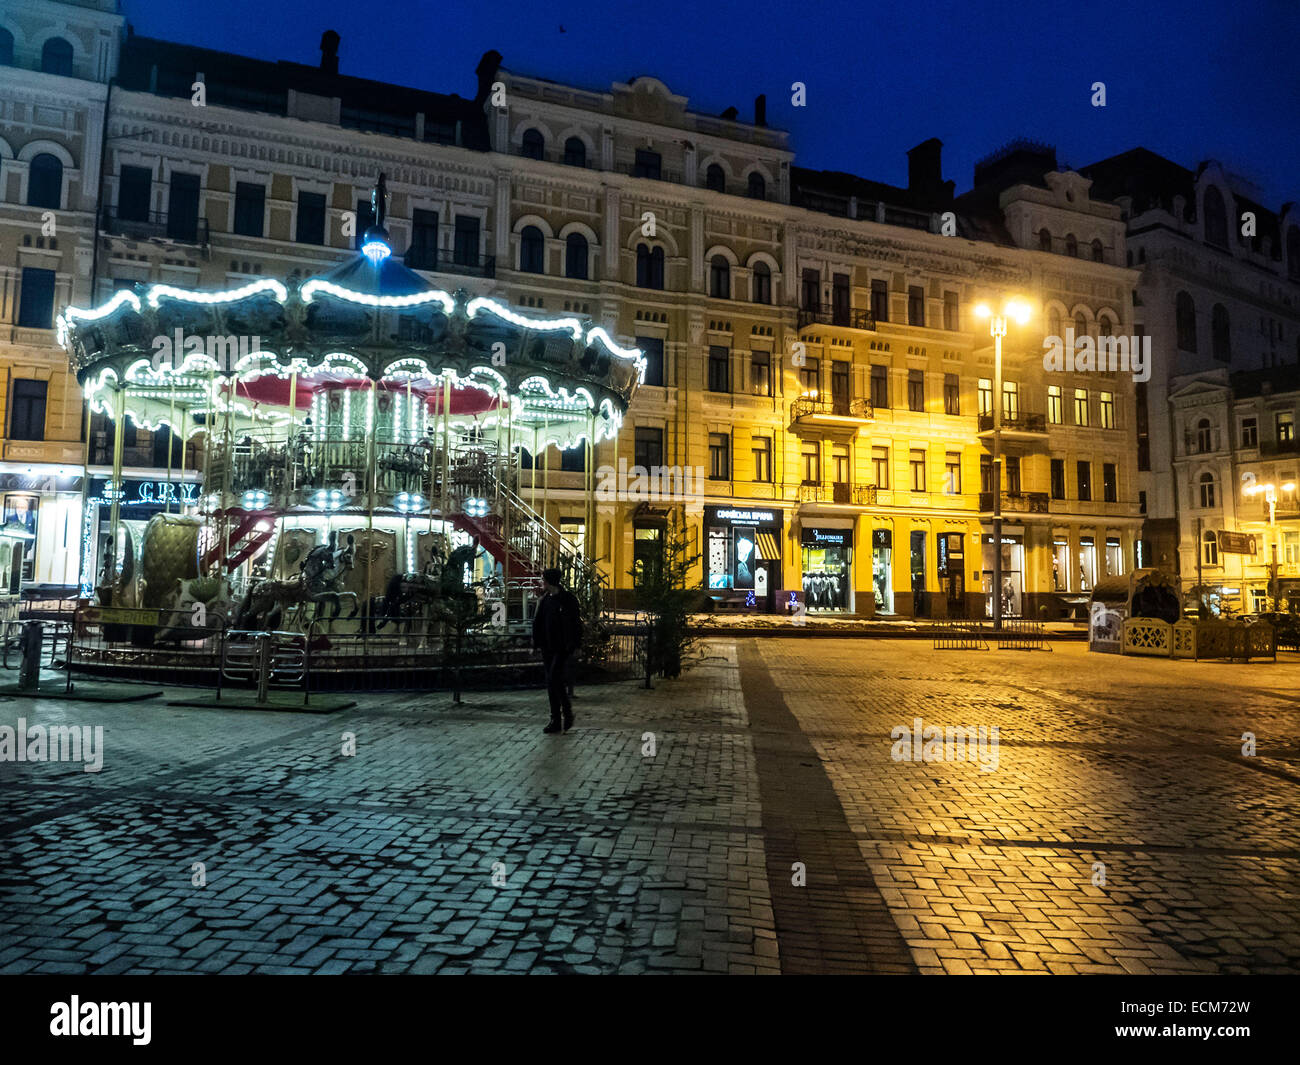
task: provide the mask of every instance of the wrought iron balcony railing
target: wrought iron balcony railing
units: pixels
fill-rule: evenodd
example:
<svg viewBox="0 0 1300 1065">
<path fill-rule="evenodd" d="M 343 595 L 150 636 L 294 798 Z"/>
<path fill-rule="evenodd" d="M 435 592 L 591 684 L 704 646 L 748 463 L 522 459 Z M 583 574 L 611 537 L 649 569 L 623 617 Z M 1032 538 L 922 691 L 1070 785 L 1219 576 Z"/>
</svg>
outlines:
<svg viewBox="0 0 1300 1065">
<path fill-rule="evenodd" d="M 807 396 L 796 398 L 791 405 L 791 418 L 796 421 L 810 416 L 827 415 L 868 420 L 873 418 L 873 409 L 870 401 L 860 398 L 852 399 L 847 396 L 832 396 L 827 397 L 819 396 L 815 397 Z"/>
<path fill-rule="evenodd" d="M 826 483 L 805 481 L 796 486 L 799 502 L 830 503 L 848 505 L 875 505 L 877 501 L 877 487 L 873 485 L 854 485 L 847 483 Z"/>
<path fill-rule="evenodd" d="M 105 206 L 101 212 L 101 228 L 105 233 L 137 239 L 168 239 L 183 243 L 207 246 L 209 242 L 209 224 L 205 217 L 194 217 L 157 212 L 143 212 L 136 216 L 123 217 L 119 208 Z"/>
<path fill-rule="evenodd" d="M 1017 493 L 1003 492 L 1001 499 L 1001 512 L 1022 513 L 1048 513 L 1050 500 L 1048 493 Z M 992 513 L 994 500 L 992 492 L 979 492 L 979 508 L 981 512 Z"/>
<path fill-rule="evenodd" d="M 1001 430 L 1015 432 L 1040 433 L 1045 434 L 1047 430 L 1046 416 L 1042 414 L 1034 414 L 1023 412 L 1016 412 L 1012 414 L 1004 413 L 1001 420 Z M 991 413 L 978 415 L 978 432 L 982 433 L 994 431 L 994 419 Z"/>
<path fill-rule="evenodd" d="M 863 310 L 829 309 L 821 307 L 799 309 L 797 319 L 797 326 L 800 330 L 809 325 L 818 324 L 873 331 L 876 329 L 876 320 L 870 311 Z"/>
</svg>

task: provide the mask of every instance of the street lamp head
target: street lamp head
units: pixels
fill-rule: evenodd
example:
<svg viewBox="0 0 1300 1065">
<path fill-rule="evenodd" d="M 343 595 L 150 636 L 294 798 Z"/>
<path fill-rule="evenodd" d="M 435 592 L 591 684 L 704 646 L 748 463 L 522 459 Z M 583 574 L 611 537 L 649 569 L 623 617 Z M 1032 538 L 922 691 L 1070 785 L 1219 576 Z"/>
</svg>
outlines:
<svg viewBox="0 0 1300 1065">
<path fill-rule="evenodd" d="M 1026 324 L 1029 320 L 1031 315 L 1031 310 L 1028 304 L 1017 300 L 1011 300 L 1006 304 L 1005 309 L 1006 315 L 1022 325 Z"/>
<path fill-rule="evenodd" d="M 981 302 L 975 306 L 974 313 L 978 318 L 985 319 L 990 317 L 992 312 L 989 306 L 985 303 Z"/>
<path fill-rule="evenodd" d="M 1254 483 L 1245 487 L 1244 491 L 1247 496 L 1254 496 L 1260 491 L 1264 489 L 1264 485 L 1258 483 Z"/>
<path fill-rule="evenodd" d="M 1281 485 L 1281 490 L 1283 491 L 1290 492 L 1295 490 L 1296 486 L 1295 482 L 1288 482 Z"/>
</svg>

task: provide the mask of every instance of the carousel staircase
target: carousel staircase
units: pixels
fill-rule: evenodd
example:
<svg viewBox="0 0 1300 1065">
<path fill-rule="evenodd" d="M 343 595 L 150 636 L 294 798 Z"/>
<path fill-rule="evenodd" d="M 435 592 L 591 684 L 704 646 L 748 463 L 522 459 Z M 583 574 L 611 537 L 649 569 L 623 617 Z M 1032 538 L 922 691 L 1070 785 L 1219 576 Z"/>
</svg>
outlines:
<svg viewBox="0 0 1300 1065">
<path fill-rule="evenodd" d="M 237 524 L 231 531 L 227 546 L 218 539 L 200 559 L 200 571 L 207 574 L 221 556 L 224 548 L 226 553 L 223 565 L 225 572 L 233 572 L 245 561 L 257 554 L 271 540 L 275 530 L 274 514 L 264 511 L 244 511 Z"/>
</svg>

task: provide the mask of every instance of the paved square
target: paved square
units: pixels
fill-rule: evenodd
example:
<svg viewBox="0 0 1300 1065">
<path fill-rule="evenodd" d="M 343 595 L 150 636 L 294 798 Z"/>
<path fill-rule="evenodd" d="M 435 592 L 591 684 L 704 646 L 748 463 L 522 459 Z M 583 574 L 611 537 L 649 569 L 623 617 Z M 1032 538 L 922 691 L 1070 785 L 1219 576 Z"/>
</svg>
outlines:
<svg viewBox="0 0 1300 1065">
<path fill-rule="evenodd" d="M 87 774 L 78 763 L 0 762 L 0 972 L 900 972 L 1300 972 L 1300 701 L 1300 661 L 1246 666 L 1089 656 L 1080 644 L 1056 643 L 1054 652 L 935 652 L 922 640 L 765 638 L 708 641 L 696 668 L 648 693 L 632 682 L 580 689 L 575 732 L 546 738 L 542 692 L 497 693 L 364 697 L 357 708 L 328 716 L 169 707 L 165 701 L 101 704 L 6 698 L 0 723 L 103 725 L 104 770 Z M 894 762 L 890 731 L 919 717 L 928 725 L 998 727 L 997 770 L 964 761 Z M 1243 732 L 1257 736 L 1257 756 L 1241 756 Z"/>
</svg>

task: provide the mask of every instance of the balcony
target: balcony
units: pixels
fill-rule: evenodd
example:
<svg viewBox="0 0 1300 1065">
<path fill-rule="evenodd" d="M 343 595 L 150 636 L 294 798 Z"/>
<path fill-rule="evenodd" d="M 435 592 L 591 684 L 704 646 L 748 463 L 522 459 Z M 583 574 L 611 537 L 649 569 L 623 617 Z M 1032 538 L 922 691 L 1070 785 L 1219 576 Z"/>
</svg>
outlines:
<svg viewBox="0 0 1300 1065">
<path fill-rule="evenodd" d="M 847 432 L 855 432 L 861 425 L 871 421 L 875 415 L 871 403 L 863 398 L 851 399 L 846 396 L 802 396 L 792 401 L 789 431 L 798 432 L 813 429 Z"/>
<path fill-rule="evenodd" d="M 1260 442 L 1260 456 L 1281 455 L 1291 455 L 1300 453 L 1300 439 L 1293 438 L 1288 440 L 1268 440 Z"/>
<path fill-rule="evenodd" d="M 846 483 L 827 483 L 805 481 L 796 486 L 799 503 L 823 503 L 850 506 L 875 506 L 877 501 L 877 487 L 873 485 L 853 485 Z"/>
<path fill-rule="evenodd" d="M 799 309 L 797 317 L 797 327 L 801 330 L 808 326 L 817 324 L 871 331 L 876 330 L 876 320 L 870 311 L 862 310 L 829 310 L 818 308 Z"/>
<path fill-rule="evenodd" d="M 1049 513 L 1050 496 L 1046 493 L 1013 493 L 1003 492 L 1001 500 L 1001 513 L 1024 513 L 1045 514 Z M 979 508 L 982 513 L 993 513 L 993 492 L 979 492 Z"/>
<path fill-rule="evenodd" d="M 184 244 L 191 244 L 206 248 L 209 243 L 209 226 L 206 217 L 196 218 L 172 215 L 162 212 L 149 212 L 140 218 L 123 218 L 116 207 L 105 207 L 101 214 L 101 228 L 104 233 L 140 240 L 154 239 L 169 240 Z"/>
<path fill-rule="evenodd" d="M 1047 435 L 1046 415 L 1021 412 L 1010 414 L 1004 413 L 1001 420 L 1001 432 L 1003 437 L 1011 439 L 1037 438 Z M 979 436 L 991 436 L 994 429 L 994 416 L 990 413 L 978 415 L 978 428 L 977 432 Z"/>
<path fill-rule="evenodd" d="M 495 256 L 462 253 L 453 255 L 450 260 L 435 255 L 433 259 L 434 265 L 430 267 L 415 267 L 419 269 L 427 269 L 445 273 L 489 279 L 495 278 Z"/>
</svg>

